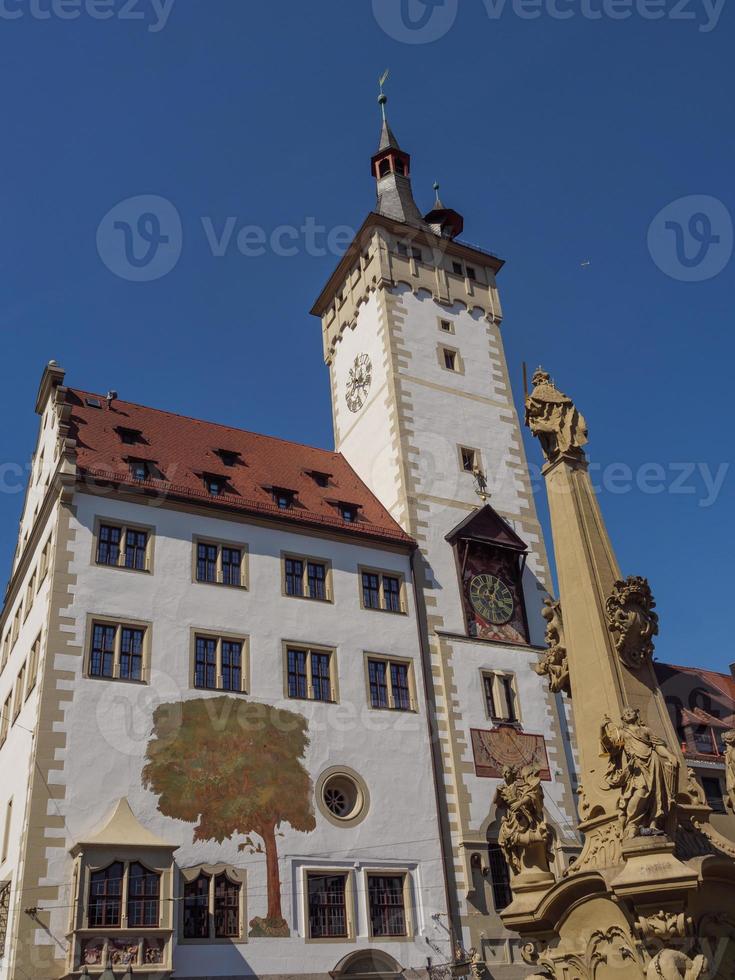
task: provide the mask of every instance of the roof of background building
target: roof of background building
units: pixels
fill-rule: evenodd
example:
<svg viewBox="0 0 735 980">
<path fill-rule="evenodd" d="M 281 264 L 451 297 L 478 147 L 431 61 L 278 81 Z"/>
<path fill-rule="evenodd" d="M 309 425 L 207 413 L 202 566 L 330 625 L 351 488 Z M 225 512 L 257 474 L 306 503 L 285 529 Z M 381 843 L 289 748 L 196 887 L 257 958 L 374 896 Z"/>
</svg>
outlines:
<svg viewBox="0 0 735 980">
<path fill-rule="evenodd" d="M 109 407 L 105 396 L 67 388 L 66 399 L 71 406 L 70 437 L 77 441 L 76 455 L 79 474 L 102 484 L 112 483 L 201 504 L 273 518 L 297 525 L 319 526 L 350 535 L 381 539 L 406 546 L 414 543 L 360 479 L 341 454 L 114 399 Z M 143 482 L 135 479 L 131 471 L 131 461 L 145 460 L 152 466 L 153 474 Z M 273 489 L 295 492 L 294 505 L 283 511 L 274 501 Z M 214 497 L 205 486 L 205 475 L 226 481 L 225 491 Z M 356 507 L 356 519 L 351 522 L 343 519 L 340 504 Z M 235 455 L 234 465 L 226 465 L 220 452 Z M 136 441 L 125 443 L 123 435 Z"/>
</svg>

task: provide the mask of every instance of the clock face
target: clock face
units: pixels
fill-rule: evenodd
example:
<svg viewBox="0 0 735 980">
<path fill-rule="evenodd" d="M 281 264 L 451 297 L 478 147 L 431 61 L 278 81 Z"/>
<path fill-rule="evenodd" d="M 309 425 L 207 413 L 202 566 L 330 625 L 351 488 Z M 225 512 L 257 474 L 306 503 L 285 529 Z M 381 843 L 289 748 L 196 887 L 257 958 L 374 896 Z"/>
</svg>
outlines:
<svg viewBox="0 0 735 980">
<path fill-rule="evenodd" d="M 353 365 L 350 369 L 347 381 L 345 394 L 347 406 L 352 413 L 357 412 L 365 403 L 372 379 L 372 367 L 370 359 L 367 354 L 361 354 L 356 357 Z"/>
<path fill-rule="evenodd" d="M 513 615 L 514 609 L 514 601 L 512 593 L 508 586 L 499 578 L 489 573 L 482 573 L 474 575 L 469 584 L 470 600 L 475 611 L 487 622 L 498 625 L 507 623 Z"/>
</svg>

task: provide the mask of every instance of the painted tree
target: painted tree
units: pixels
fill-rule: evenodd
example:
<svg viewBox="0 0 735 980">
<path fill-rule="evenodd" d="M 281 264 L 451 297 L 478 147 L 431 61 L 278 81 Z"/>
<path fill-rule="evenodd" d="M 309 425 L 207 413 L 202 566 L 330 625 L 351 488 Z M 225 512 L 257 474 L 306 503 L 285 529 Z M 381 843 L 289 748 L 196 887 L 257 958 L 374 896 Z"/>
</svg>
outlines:
<svg viewBox="0 0 735 980">
<path fill-rule="evenodd" d="M 251 920 L 251 935 L 286 936 L 290 933 L 282 914 L 277 838 L 281 824 L 288 824 L 296 831 L 307 832 L 315 829 L 311 779 L 302 762 L 309 742 L 307 720 L 301 715 L 270 706 L 223 696 L 159 705 L 154 713 L 152 737 L 148 744 L 142 776 L 144 786 L 159 796 L 158 808 L 164 815 L 194 823 L 193 840 L 223 840 L 237 836 L 248 836 L 239 848 L 265 851 L 267 874 L 267 917 Z M 256 834 L 262 841 L 262 847 L 254 844 L 249 834 Z"/>
</svg>

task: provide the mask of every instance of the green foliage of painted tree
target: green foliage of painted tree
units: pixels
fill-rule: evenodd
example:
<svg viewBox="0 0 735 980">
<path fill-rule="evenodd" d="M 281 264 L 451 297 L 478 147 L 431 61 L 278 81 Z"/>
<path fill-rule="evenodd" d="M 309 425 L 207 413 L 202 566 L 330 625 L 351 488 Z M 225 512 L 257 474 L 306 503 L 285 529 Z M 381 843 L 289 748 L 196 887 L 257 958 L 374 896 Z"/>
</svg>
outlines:
<svg viewBox="0 0 735 980">
<path fill-rule="evenodd" d="M 309 742 L 307 721 L 302 715 L 270 706 L 223 696 L 159 705 L 154 714 L 154 726 L 142 775 L 143 785 L 159 796 L 158 810 L 167 816 L 195 824 L 193 840 L 221 842 L 235 836 L 257 834 L 264 845 L 257 848 L 249 837 L 239 849 L 265 850 L 267 872 L 268 906 L 266 919 L 253 919 L 251 935 L 281 936 L 290 934 L 282 914 L 277 839 L 279 825 L 288 824 L 296 831 L 307 832 L 315 829 L 311 779 L 302 762 Z"/>
</svg>

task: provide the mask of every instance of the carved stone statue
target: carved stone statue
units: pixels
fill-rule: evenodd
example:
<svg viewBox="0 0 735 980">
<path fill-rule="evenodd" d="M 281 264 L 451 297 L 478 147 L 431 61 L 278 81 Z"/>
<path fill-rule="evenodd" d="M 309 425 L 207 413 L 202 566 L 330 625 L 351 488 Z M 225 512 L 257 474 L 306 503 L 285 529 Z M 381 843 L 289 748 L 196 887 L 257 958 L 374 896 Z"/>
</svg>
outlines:
<svg viewBox="0 0 735 980">
<path fill-rule="evenodd" d="M 587 427 L 583 416 L 578 412 L 570 398 L 558 390 L 548 373 L 539 368 L 532 377 L 534 388 L 526 398 L 525 422 L 534 436 L 538 437 L 546 459 L 552 462 L 563 454 L 582 455 L 582 448 L 587 442 Z"/>
<path fill-rule="evenodd" d="M 692 960 L 681 950 L 664 949 L 655 955 L 648 965 L 646 972 L 646 980 L 704 980 L 708 975 L 707 961 L 703 955 L 698 955 Z"/>
<path fill-rule="evenodd" d="M 530 764 L 521 770 L 513 766 L 505 766 L 503 770 L 504 783 L 499 786 L 495 798 L 495 804 L 504 812 L 498 837 L 498 842 L 511 869 L 518 875 L 528 871 L 549 871 L 549 849 L 551 841 L 551 833 L 545 821 L 543 792 L 538 767 Z"/>
<path fill-rule="evenodd" d="M 687 767 L 687 790 L 693 802 L 700 804 L 706 805 L 706 797 L 702 786 L 698 780 L 693 767 Z"/>
<path fill-rule="evenodd" d="M 726 746 L 725 758 L 726 774 L 726 806 L 735 813 L 735 730 L 731 730 L 724 733 L 723 740 Z"/>
<path fill-rule="evenodd" d="M 564 637 L 563 622 L 560 602 L 546 598 L 541 614 L 547 623 L 545 637 L 548 649 L 539 662 L 532 667 L 537 674 L 549 676 L 549 689 L 554 693 L 563 692 L 571 696 L 568 661 Z"/>
<path fill-rule="evenodd" d="M 666 820 L 674 806 L 678 769 L 677 759 L 668 749 L 663 741 L 641 722 L 639 709 L 626 708 L 619 728 L 605 715 L 601 731 L 602 750 L 610 759 L 605 778 L 608 787 L 622 789 L 618 803 L 624 834 L 628 838 L 648 833 L 664 833 Z"/>
<path fill-rule="evenodd" d="M 652 656 L 654 647 L 652 638 L 658 634 L 658 617 L 654 611 L 655 605 L 648 580 L 639 576 L 631 576 L 624 580 L 620 580 L 615 583 L 612 594 L 607 598 L 606 607 L 608 627 L 614 638 L 615 646 L 619 656 L 626 665 L 637 670 Z"/>
</svg>

